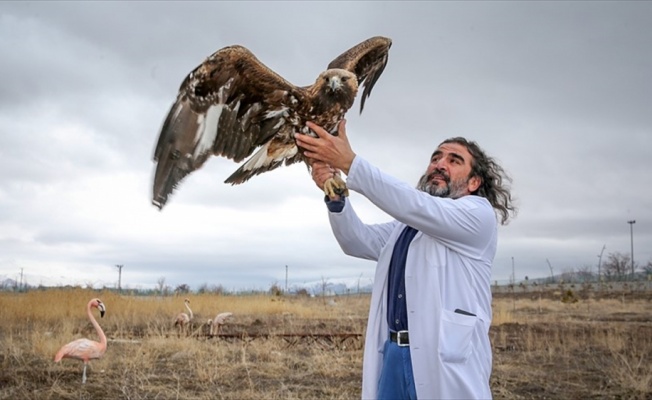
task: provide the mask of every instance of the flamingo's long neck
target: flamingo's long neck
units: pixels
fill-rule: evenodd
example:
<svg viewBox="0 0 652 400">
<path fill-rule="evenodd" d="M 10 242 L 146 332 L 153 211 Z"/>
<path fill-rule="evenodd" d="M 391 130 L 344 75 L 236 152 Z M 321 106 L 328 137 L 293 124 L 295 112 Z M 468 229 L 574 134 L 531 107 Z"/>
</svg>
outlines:
<svg viewBox="0 0 652 400">
<path fill-rule="evenodd" d="M 91 308 L 91 304 L 90 302 L 87 306 L 87 314 L 93 326 L 95 327 L 96 331 L 100 338 L 100 343 L 104 350 L 107 346 L 107 339 L 102 329 L 99 324 L 96 320 L 92 313 Z"/>
<path fill-rule="evenodd" d="M 189 315 L 190 319 L 193 319 L 193 313 L 188 304 L 189 303 L 185 303 L 185 306 L 189 312 Z"/>
</svg>

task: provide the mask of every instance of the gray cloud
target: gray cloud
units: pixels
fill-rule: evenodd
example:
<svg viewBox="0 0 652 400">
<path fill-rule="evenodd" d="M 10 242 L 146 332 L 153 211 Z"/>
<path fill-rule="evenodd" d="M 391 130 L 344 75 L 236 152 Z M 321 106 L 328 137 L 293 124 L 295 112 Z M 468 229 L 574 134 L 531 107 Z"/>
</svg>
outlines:
<svg viewBox="0 0 652 400">
<path fill-rule="evenodd" d="M 246 2 L 139 2 L 133 3 L 3 2 L 0 17 L 0 73 L 0 209 L 0 275 L 12 277 L 22 268 L 33 281 L 116 283 L 115 264 L 124 264 L 123 283 L 134 286 L 154 285 L 162 275 L 170 285 L 219 283 L 228 288 L 264 288 L 282 279 L 289 264 L 291 284 L 339 278 L 370 280 L 374 263 L 343 256 L 332 237 L 320 195 L 301 164 L 259 176 L 238 187 L 222 183 L 239 165 L 216 157 L 187 179 L 162 213 L 149 204 L 153 147 L 162 121 L 184 76 L 214 50 L 235 43 L 249 47 L 259 59 L 296 85 L 310 84 L 331 59 L 357 42 L 374 35 L 387 35 L 394 40 L 389 63 L 360 116 L 357 103 L 348 116 L 348 134 L 357 153 L 400 179 L 416 184 L 438 142 L 458 134 L 476 140 L 510 172 L 520 211 L 518 218 L 501 229 L 493 279 L 508 280 L 515 259 L 517 279 L 549 275 L 548 259 L 557 271 L 597 264 L 599 251 L 629 253 L 630 233 L 626 220 L 635 219 L 635 260 L 643 264 L 652 259 L 652 195 L 649 183 L 651 133 L 652 54 L 645 50 L 652 41 L 652 2 L 524 2 L 520 3 L 434 2 Z M 389 218 L 355 193 L 352 198 L 365 220 L 378 223 Z"/>
</svg>

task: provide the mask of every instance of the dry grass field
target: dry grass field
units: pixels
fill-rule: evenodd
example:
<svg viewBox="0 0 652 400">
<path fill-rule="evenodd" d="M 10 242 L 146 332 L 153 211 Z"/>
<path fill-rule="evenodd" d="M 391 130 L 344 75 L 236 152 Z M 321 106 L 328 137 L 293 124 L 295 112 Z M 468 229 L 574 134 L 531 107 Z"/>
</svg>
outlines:
<svg viewBox="0 0 652 400">
<path fill-rule="evenodd" d="M 39 291 L 17 294 L 0 292 L 0 399 L 359 399 L 363 339 L 355 336 L 364 333 L 369 296 L 326 298 L 251 296 L 189 295 L 195 323 L 190 336 L 180 335 L 172 325 L 175 316 L 184 310 L 182 297 L 137 297 L 80 289 Z M 540 296 L 529 293 L 518 296 L 503 294 L 494 296 L 494 321 L 490 332 L 494 351 L 494 365 L 491 385 L 495 399 L 652 399 L 652 296 L 639 293 L 606 298 L 592 295 L 570 304 L 560 302 L 559 292 Z M 63 344 L 81 337 L 98 338 L 85 314 L 85 304 L 93 297 L 101 298 L 108 309 L 103 319 L 96 315 L 109 340 L 106 356 L 89 364 L 87 384 L 81 385 L 82 362 L 66 359 L 57 365 L 52 357 Z M 223 311 L 233 311 L 234 317 L 218 337 L 208 337 L 208 327 L 201 323 Z"/>
</svg>

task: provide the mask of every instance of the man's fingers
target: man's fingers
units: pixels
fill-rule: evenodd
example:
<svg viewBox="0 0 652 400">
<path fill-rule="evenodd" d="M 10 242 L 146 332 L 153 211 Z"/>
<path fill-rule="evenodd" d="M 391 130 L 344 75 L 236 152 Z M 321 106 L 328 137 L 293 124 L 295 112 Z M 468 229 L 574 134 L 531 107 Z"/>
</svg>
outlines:
<svg viewBox="0 0 652 400">
<path fill-rule="evenodd" d="M 295 140 L 300 143 L 301 143 L 302 147 L 305 147 L 311 145 L 311 141 L 316 140 L 310 136 L 303 134 L 299 133 L 295 135 Z"/>
<path fill-rule="evenodd" d="M 342 119 L 339 123 L 338 128 L 338 135 L 344 139 L 348 138 L 347 137 L 346 132 L 346 119 Z"/>
<path fill-rule="evenodd" d="M 306 124 L 312 131 L 316 133 L 319 138 L 324 138 L 330 136 L 326 130 L 325 130 L 320 126 L 310 121 L 307 121 Z"/>
</svg>

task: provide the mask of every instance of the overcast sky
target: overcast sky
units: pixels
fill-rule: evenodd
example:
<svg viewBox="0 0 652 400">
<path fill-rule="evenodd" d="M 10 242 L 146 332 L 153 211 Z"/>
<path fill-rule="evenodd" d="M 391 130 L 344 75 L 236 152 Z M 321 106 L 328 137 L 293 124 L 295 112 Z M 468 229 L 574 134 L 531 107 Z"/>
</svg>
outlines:
<svg viewBox="0 0 652 400">
<path fill-rule="evenodd" d="M 630 220 L 634 220 L 634 260 L 642 265 L 652 260 L 652 11 L 652 2 L 203 2 L 0 2 L 0 278 L 18 279 L 21 269 L 28 284 L 117 285 L 117 264 L 122 264 L 122 287 L 152 287 L 163 277 L 168 285 L 222 285 L 226 290 L 267 289 L 275 282 L 284 285 L 287 264 L 289 286 L 324 280 L 371 283 L 375 263 L 344 256 L 332 236 L 321 194 L 302 164 L 276 169 L 237 187 L 222 183 L 240 165 L 214 157 L 185 180 L 161 212 L 151 204 L 152 154 L 160 127 L 184 77 L 216 49 L 238 43 L 250 49 L 264 63 L 295 85 L 308 85 L 340 53 L 368 37 L 380 35 L 393 39 L 388 64 L 360 116 L 358 101 L 349 113 L 347 130 L 355 152 L 390 174 L 415 185 L 434 149 L 444 139 L 460 135 L 476 141 L 510 172 L 520 213 L 514 221 L 501 228 L 492 279 L 505 282 L 515 269 L 516 280 L 549 276 L 551 264 L 555 273 L 585 267 L 597 268 L 599 253 L 630 253 Z M 390 218 L 354 192 L 350 199 L 366 222 L 384 222 Z"/>
</svg>

